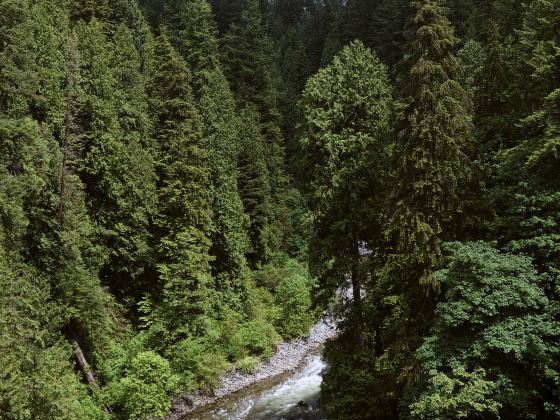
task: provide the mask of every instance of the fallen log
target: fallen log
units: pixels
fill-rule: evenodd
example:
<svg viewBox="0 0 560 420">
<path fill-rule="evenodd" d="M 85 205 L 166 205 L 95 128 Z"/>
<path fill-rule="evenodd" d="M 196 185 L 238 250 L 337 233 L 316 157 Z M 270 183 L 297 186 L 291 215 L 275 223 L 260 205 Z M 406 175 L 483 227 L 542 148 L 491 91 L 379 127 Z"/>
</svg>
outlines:
<svg viewBox="0 0 560 420">
<path fill-rule="evenodd" d="M 79 365 L 90 387 L 94 392 L 99 390 L 100 388 L 96 380 L 92 369 L 84 355 L 77 341 L 73 341 L 74 349 L 75 354 Z M 103 407 L 105 412 L 108 414 L 113 414 L 112 410 L 109 405 L 105 404 Z"/>
<path fill-rule="evenodd" d="M 96 391 L 100 389 L 94 376 L 92 370 L 85 357 L 77 341 L 73 342 L 75 354 L 81 369 L 85 376 L 86 380 L 92 389 Z"/>
</svg>

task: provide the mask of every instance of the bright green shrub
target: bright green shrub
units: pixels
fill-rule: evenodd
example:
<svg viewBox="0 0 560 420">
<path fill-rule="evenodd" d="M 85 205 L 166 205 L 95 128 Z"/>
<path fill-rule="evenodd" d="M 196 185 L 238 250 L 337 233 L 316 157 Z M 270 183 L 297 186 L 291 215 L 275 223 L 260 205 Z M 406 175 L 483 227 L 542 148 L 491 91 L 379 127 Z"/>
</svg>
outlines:
<svg viewBox="0 0 560 420">
<path fill-rule="evenodd" d="M 275 290 L 275 299 L 280 309 L 281 316 L 280 316 L 277 324 L 280 332 L 283 337 L 291 338 L 303 336 L 307 335 L 314 320 L 313 314 L 310 310 L 311 303 L 310 280 L 309 276 L 302 273 L 298 273 L 284 278 L 279 282 Z"/>
<path fill-rule="evenodd" d="M 237 368 L 241 370 L 243 372 L 247 374 L 249 374 L 255 371 L 259 365 L 260 362 L 258 358 L 253 356 L 247 356 L 237 362 Z"/>
<path fill-rule="evenodd" d="M 261 355 L 267 358 L 272 357 L 276 345 L 281 342 L 281 338 L 275 329 L 273 325 L 261 319 L 256 319 L 248 322 L 241 327 L 238 333 L 240 339 L 246 349 L 253 355 Z"/>
<path fill-rule="evenodd" d="M 246 281 L 247 298 L 245 304 L 244 311 L 248 319 L 261 319 L 274 325 L 280 316 L 279 309 L 276 305 L 273 294 L 265 287 L 258 287 L 251 281 Z"/>
<path fill-rule="evenodd" d="M 170 398 L 172 394 L 176 389 L 178 378 L 172 374 L 170 366 L 168 361 L 152 351 L 148 351 L 140 353 L 132 360 L 132 364 L 125 378 L 121 379 L 119 388 L 120 396 L 124 411 L 129 419 L 136 419 L 161 418 L 168 412 L 171 407 Z"/>
<path fill-rule="evenodd" d="M 301 273 L 306 269 L 297 261 L 288 257 L 286 254 L 278 253 L 275 257 L 274 261 L 265 265 L 259 270 L 253 273 L 253 277 L 257 286 L 264 287 L 272 291 L 276 288 L 277 284 L 284 278 L 292 275 Z"/>
<path fill-rule="evenodd" d="M 210 389 L 216 385 L 220 375 L 229 367 L 225 352 L 221 349 L 215 348 L 204 340 L 189 337 L 180 341 L 170 349 L 169 355 L 174 371 L 180 374 L 180 389 L 187 391 L 194 391 L 198 389 Z"/>
<path fill-rule="evenodd" d="M 232 315 L 224 319 L 223 324 L 221 341 L 223 350 L 228 360 L 233 361 L 240 359 L 246 351 L 243 344 L 241 337 L 238 333 L 241 324 L 240 320 L 236 319 L 235 315 L 239 315 L 232 311 Z"/>
<path fill-rule="evenodd" d="M 411 405 L 411 415 L 421 419 L 471 418 L 475 416 L 484 416 L 489 414 L 498 417 L 501 404 L 490 397 L 496 390 L 496 383 L 485 379 L 486 373 L 484 369 L 480 368 L 471 373 L 462 368 L 454 369 L 451 376 L 434 370 L 430 372 L 429 387 L 430 391 L 422 395 L 418 401 Z"/>
<path fill-rule="evenodd" d="M 278 283 L 283 277 L 285 273 L 284 272 L 279 265 L 277 261 L 264 265 L 261 269 L 254 272 L 253 277 L 257 286 L 266 288 L 271 291 L 275 288 Z"/>
</svg>

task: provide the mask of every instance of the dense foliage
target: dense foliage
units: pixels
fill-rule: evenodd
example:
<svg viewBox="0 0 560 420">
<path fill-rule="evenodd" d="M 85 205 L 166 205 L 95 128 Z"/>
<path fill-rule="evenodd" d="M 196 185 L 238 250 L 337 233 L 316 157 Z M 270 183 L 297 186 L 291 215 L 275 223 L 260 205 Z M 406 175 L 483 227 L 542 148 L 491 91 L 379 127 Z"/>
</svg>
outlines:
<svg viewBox="0 0 560 420">
<path fill-rule="evenodd" d="M 170 398 L 178 392 L 212 388 L 221 373 L 235 365 L 251 371 L 262 357 L 270 357 L 280 340 L 306 335 L 316 316 L 310 308 L 312 283 L 305 264 L 306 240 L 299 222 L 306 208 L 286 177 L 274 75 L 277 71 L 264 19 L 256 3 L 243 5 L 243 17 L 231 31 L 232 43 L 263 41 L 262 48 L 251 50 L 255 57 L 248 61 L 243 50 L 221 50 L 211 6 L 206 0 L 142 2 L 133 1 L 1 0 L 0 5 L 0 330 L 0 418 L 161 418 L 170 408 Z M 246 87 L 239 88 L 232 62 L 248 62 L 255 80 L 245 79 Z M 284 203 L 289 198 L 297 204 L 291 213 Z M 259 87 L 245 95 L 245 88 Z"/>
<path fill-rule="evenodd" d="M 305 336 L 321 311 L 328 309 L 338 318 L 339 337 L 326 344 L 325 357 L 330 366 L 322 384 L 322 407 L 331 419 L 560 418 L 560 205 L 560 0 L 0 0 L 0 419 L 162 418 L 177 393 L 212 389 L 228 368 L 252 372 L 282 340 Z"/>
</svg>

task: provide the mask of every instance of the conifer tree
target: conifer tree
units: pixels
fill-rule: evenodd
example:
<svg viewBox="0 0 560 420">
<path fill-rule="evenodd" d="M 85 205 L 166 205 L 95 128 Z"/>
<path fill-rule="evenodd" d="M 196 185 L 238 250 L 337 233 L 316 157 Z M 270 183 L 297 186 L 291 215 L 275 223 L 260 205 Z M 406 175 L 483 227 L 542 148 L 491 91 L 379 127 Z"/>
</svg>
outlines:
<svg viewBox="0 0 560 420">
<path fill-rule="evenodd" d="M 279 16 L 282 22 L 285 27 L 293 27 L 301 20 L 302 16 L 305 12 L 306 5 L 309 8 L 311 2 L 304 0 L 276 0 L 274 3 L 274 14 Z"/>
<path fill-rule="evenodd" d="M 460 65 L 454 53 L 458 41 L 439 1 L 425 0 L 413 2 L 417 12 L 409 27 L 413 36 L 401 66 L 403 70 L 400 76 L 401 96 L 397 112 L 398 157 L 394 198 L 394 213 L 390 220 L 388 234 L 396 240 L 396 250 L 407 261 L 409 273 L 423 285 L 435 285 L 431 275 L 433 268 L 439 264 L 441 257 L 440 243 L 449 233 L 454 216 L 460 209 L 460 188 L 469 173 L 468 166 L 469 136 L 470 127 L 467 110 L 467 95 L 456 79 Z"/>
<path fill-rule="evenodd" d="M 487 33 L 488 42 L 482 66 L 476 80 L 477 92 L 475 99 L 476 124 L 481 141 L 485 147 L 496 148 L 515 138 L 505 119 L 505 115 L 509 114 L 507 95 L 508 81 L 508 69 L 504 57 L 504 48 L 500 41 L 498 24 L 491 20 L 487 22 Z"/>
<path fill-rule="evenodd" d="M 560 66 L 559 62 L 560 52 L 560 36 L 557 30 L 560 19 L 560 3 L 556 0 L 546 1 L 536 0 L 529 3 L 525 10 L 523 27 L 520 33 L 522 47 L 525 52 L 526 61 L 528 65 L 528 82 L 531 87 L 531 94 L 530 99 L 533 107 L 537 109 L 524 119 L 523 124 L 532 137 L 523 143 L 528 163 L 534 163 L 549 158 L 556 159 L 560 145 L 560 111 L 558 105 L 560 98 Z"/>
<path fill-rule="evenodd" d="M 26 0 L 12 0 L 0 2 L 0 35 L 2 42 L 0 49 L 0 112 L 3 117 L 22 117 L 29 109 L 29 102 L 37 86 L 37 76 L 34 72 L 33 49 L 34 40 L 26 35 L 32 31 L 32 19 L 30 2 Z"/>
<path fill-rule="evenodd" d="M 282 124 L 283 134 L 285 139 L 287 168 L 295 181 L 302 178 L 303 171 L 298 140 L 298 126 L 302 119 L 300 107 L 298 107 L 298 102 L 300 98 L 307 79 L 311 73 L 311 65 L 305 45 L 304 45 L 302 32 L 300 27 L 290 26 L 284 31 L 284 35 L 280 42 L 280 70 L 282 78 L 281 93 L 279 103 L 279 108 L 283 117 Z"/>
<path fill-rule="evenodd" d="M 105 259 L 102 263 L 104 277 L 111 279 L 110 286 L 117 292 L 130 286 L 130 281 L 143 271 L 148 251 L 148 224 L 150 215 L 155 207 L 154 171 L 150 156 L 143 148 L 141 142 L 148 129 L 144 106 L 143 78 L 140 74 L 140 60 L 129 33 L 123 27 L 115 33 L 114 41 L 119 50 L 112 55 L 113 50 L 104 33 L 103 23 L 94 18 L 89 23 L 77 22 L 76 29 L 80 58 L 80 87 L 82 94 L 79 100 L 79 123 L 83 132 L 81 139 L 84 156 L 80 176 L 85 185 L 88 209 L 98 228 L 97 232 L 99 240 L 105 245 Z M 118 57 L 127 59 L 125 64 Z"/>
<path fill-rule="evenodd" d="M 4 417 L 25 419 L 38 418 L 102 418 L 102 411 L 95 404 L 73 371 L 70 360 L 72 353 L 57 330 L 63 322 L 64 310 L 51 301 L 48 280 L 19 261 L 3 249 L 5 238 L 2 225 L 0 228 L 0 298 L 0 408 Z"/>
<path fill-rule="evenodd" d="M 284 148 L 282 134 L 280 127 L 281 122 L 278 110 L 277 73 L 273 59 L 274 55 L 273 44 L 267 34 L 258 2 L 254 0 L 249 0 L 242 13 L 240 23 L 232 25 L 224 38 L 223 59 L 226 74 L 241 108 L 247 107 L 257 112 L 259 129 L 265 141 L 265 153 L 271 194 L 272 210 L 275 216 L 270 219 L 273 224 L 266 229 L 271 232 L 269 249 L 280 249 L 283 244 L 285 231 L 287 224 L 287 211 L 285 205 L 285 192 L 287 181 L 284 165 Z M 265 261 L 261 255 L 259 262 Z"/>
<path fill-rule="evenodd" d="M 209 250 L 211 246 L 210 237 L 211 205 L 208 187 L 210 177 L 207 140 L 203 136 L 203 122 L 194 104 L 191 88 L 191 77 L 185 62 L 171 45 L 163 29 L 156 43 L 157 66 L 151 88 L 154 116 L 154 136 L 157 146 L 157 162 L 159 205 L 159 215 L 156 221 L 158 245 L 158 261 L 157 268 L 162 289 L 159 314 L 168 334 L 165 338 L 172 341 L 188 333 L 201 333 L 202 321 L 209 308 L 209 290 L 211 283 Z"/>
<path fill-rule="evenodd" d="M 493 10 L 492 19 L 496 20 L 499 27 L 499 31 L 502 35 L 502 40 L 511 35 L 522 26 L 524 3 L 514 0 L 494 0 L 493 5 Z"/>
<path fill-rule="evenodd" d="M 220 34 L 226 33 L 231 25 L 239 24 L 243 11 L 247 4 L 247 0 L 211 0 L 212 9 L 213 9 Z"/>
<path fill-rule="evenodd" d="M 343 20 L 342 37 L 345 43 L 351 42 L 358 39 L 367 44 L 369 44 L 370 26 L 371 19 L 376 5 L 371 3 L 375 3 L 368 0 L 349 0 L 345 6 Z"/>
<path fill-rule="evenodd" d="M 361 298 L 361 289 L 364 280 L 360 274 L 360 243 L 374 239 L 381 231 L 380 223 L 386 170 L 385 165 L 389 153 L 387 140 L 391 107 L 391 94 L 386 69 L 374 54 L 358 41 L 344 48 L 331 64 L 309 80 L 303 95 L 306 135 L 302 140 L 302 146 L 306 156 L 306 166 L 311 178 L 309 202 L 313 217 L 313 225 L 311 249 L 311 264 L 321 281 L 322 290 L 328 297 L 339 287 L 344 286 L 346 273 L 352 273 L 353 304 L 350 317 L 358 348 L 363 346 L 363 314 Z"/>
<path fill-rule="evenodd" d="M 59 215 L 69 207 L 65 197 L 69 190 L 58 190 L 66 178 L 61 168 L 63 154 L 58 143 L 63 125 L 65 105 L 64 92 L 66 64 L 63 52 L 68 26 L 63 11 L 48 2 L 21 3 L 14 10 L 15 2 L 2 2 L 1 6 L 8 6 L 7 13 L 19 12 L 11 15 L 11 25 L 3 25 L 5 54 L 0 70 L 2 80 L 25 74 L 25 79 L 12 90 L 0 85 L 0 94 L 5 106 L 0 113 L 0 200 L 2 248 L 0 252 L 2 287 L 2 346 L 13 350 L 14 359 L 1 361 L 6 375 L 0 383 L 9 387 L 0 393 L 9 397 L 0 403 L 13 418 L 89 416 L 81 409 L 79 400 L 84 398 L 85 392 L 74 376 L 69 362 L 70 350 L 64 346 L 61 331 L 87 342 L 89 350 L 93 347 L 92 339 L 94 332 L 100 339 L 103 333 L 100 328 L 105 322 L 105 302 L 96 273 L 80 254 L 85 249 L 93 256 L 95 252 L 80 227 L 90 227 L 85 211 L 80 214 L 80 224 L 61 226 Z M 60 379 L 56 385 L 51 382 L 54 376 Z M 25 30 L 15 37 L 18 28 Z M 13 379 L 22 381 L 19 388 Z M 15 406 L 11 397 L 20 400 Z"/>
<path fill-rule="evenodd" d="M 70 31 L 67 11 L 59 4 L 44 1 L 36 4 L 37 62 L 42 68 L 41 92 L 46 102 L 38 115 L 42 115 L 41 134 L 47 142 L 52 157 L 50 161 L 47 184 L 42 193 L 42 202 L 38 204 L 28 228 L 28 237 L 33 238 L 30 255 L 36 267 L 49 276 L 52 286 L 52 298 L 57 304 L 68 308 L 62 329 L 73 340 L 77 340 L 89 356 L 95 352 L 100 353 L 105 349 L 111 326 L 107 314 L 108 299 L 102 288 L 98 277 L 102 247 L 93 244 L 95 230 L 87 211 L 83 184 L 78 175 L 81 168 L 80 159 L 82 127 L 79 122 L 79 113 L 81 93 L 80 80 L 80 62 L 76 35 Z"/>
<path fill-rule="evenodd" d="M 273 131 L 278 125 L 279 116 L 276 106 L 277 95 L 274 77 L 274 51 L 272 41 L 267 34 L 257 0 L 249 0 L 246 7 L 243 11 L 241 22 L 232 26 L 224 37 L 223 60 L 227 76 L 233 90 L 242 106 L 250 106 L 260 113 L 263 125 L 270 125 L 269 129 L 270 141 L 275 140 L 279 133 Z"/>
<path fill-rule="evenodd" d="M 153 35 L 148 23 L 144 15 L 143 10 L 137 0 L 109 0 L 108 14 L 105 21 L 110 33 L 114 32 L 120 25 L 124 25 L 131 31 L 134 45 L 140 60 L 140 72 L 145 75 L 152 65 L 151 61 L 153 52 Z"/>
<path fill-rule="evenodd" d="M 334 368 L 325 377 L 322 390 L 327 416 L 334 418 L 374 418 L 369 408 L 377 403 L 376 399 L 368 400 L 364 395 L 374 393 L 365 383 L 370 379 L 358 374 L 366 362 L 365 356 L 373 353 L 372 342 L 378 333 L 369 326 L 373 322 L 362 292 L 369 300 L 370 284 L 360 251 L 364 243 L 372 250 L 375 259 L 384 252 L 382 221 L 388 193 L 388 164 L 391 150 L 389 125 L 392 108 L 392 97 L 386 68 L 376 55 L 358 41 L 345 47 L 333 60 L 331 64 L 309 79 L 303 95 L 303 103 L 306 131 L 301 143 L 306 157 L 306 167 L 310 180 L 308 199 L 312 223 L 309 257 L 310 271 L 320 280 L 315 300 L 321 302 L 336 294 L 336 290 L 348 290 L 341 306 L 346 319 L 341 324 L 341 335 L 327 346 L 326 357 Z M 359 413 L 351 412 L 357 404 L 363 407 Z"/>
<path fill-rule="evenodd" d="M 199 85 L 203 80 L 198 80 L 204 71 L 208 72 L 221 67 L 220 62 L 218 36 L 216 25 L 212 14 L 212 10 L 207 0 L 190 0 L 185 2 L 181 2 L 171 7 L 169 20 L 173 23 L 170 36 L 172 42 L 186 61 L 193 76 L 193 81 L 197 97 Z"/>
<path fill-rule="evenodd" d="M 114 84 L 111 103 L 115 110 L 117 127 L 114 150 L 116 162 L 112 163 L 113 170 L 118 171 L 120 166 L 121 174 L 109 174 L 107 182 L 115 185 L 114 199 L 116 206 L 104 218 L 113 231 L 110 235 L 109 244 L 111 252 L 109 267 L 105 274 L 111 277 L 113 290 L 119 293 L 138 294 L 149 285 L 138 288 L 138 282 L 147 267 L 153 263 L 149 232 L 149 224 L 157 211 L 157 199 L 155 187 L 156 176 L 153 159 L 148 150 L 153 146 L 149 137 L 151 131 L 146 88 L 146 78 L 141 69 L 141 57 L 135 45 L 132 31 L 123 24 L 119 24 L 115 29 L 112 39 L 110 65 L 113 70 Z M 106 191 L 113 192 L 111 188 L 104 187 Z"/>
<path fill-rule="evenodd" d="M 209 163 L 211 171 L 213 222 L 212 255 L 216 257 L 213 263 L 214 274 L 227 273 L 230 277 L 227 284 L 217 278 L 219 288 L 226 288 L 232 286 L 239 288 L 239 275 L 245 264 L 245 255 L 248 245 L 247 230 L 248 224 L 239 192 L 237 183 L 239 175 L 237 164 L 240 145 L 240 135 L 235 100 L 220 65 L 217 32 L 208 0 L 192 0 L 184 3 L 178 9 L 174 18 L 173 39 L 192 72 L 194 92 L 205 127 L 204 134 L 208 142 Z"/>
<path fill-rule="evenodd" d="M 270 259 L 274 250 L 271 226 L 273 222 L 273 209 L 272 211 L 270 177 L 265 159 L 266 147 L 262 136 L 258 129 L 257 116 L 254 110 L 244 109 L 241 113 L 240 129 L 242 134 L 239 157 L 239 189 L 245 211 L 249 217 L 249 227 L 248 231 L 250 244 L 247 254 L 247 258 L 252 267 L 258 267 L 260 263 Z"/>
<path fill-rule="evenodd" d="M 383 62 L 388 65 L 393 66 L 402 58 L 406 44 L 403 30 L 410 13 L 409 1 L 405 0 L 380 0 L 377 5 L 370 24 L 370 33 L 369 38 L 372 46 L 379 55 Z"/>
<path fill-rule="evenodd" d="M 249 221 L 244 209 L 239 186 L 240 170 L 237 166 L 241 147 L 240 128 L 235 102 L 226 79 L 220 69 L 202 75 L 205 84 L 201 89 L 199 106 L 205 121 L 205 133 L 209 142 L 209 157 L 212 174 L 214 221 L 214 228 L 212 254 L 216 258 L 213 264 L 216 273 L 229 273 L 236 282 L 234 286 L 239 289 L 240 285 L 237 281 L 246 263 L 245 255 L 249 246 L 247 233 Z"/>
</svg>

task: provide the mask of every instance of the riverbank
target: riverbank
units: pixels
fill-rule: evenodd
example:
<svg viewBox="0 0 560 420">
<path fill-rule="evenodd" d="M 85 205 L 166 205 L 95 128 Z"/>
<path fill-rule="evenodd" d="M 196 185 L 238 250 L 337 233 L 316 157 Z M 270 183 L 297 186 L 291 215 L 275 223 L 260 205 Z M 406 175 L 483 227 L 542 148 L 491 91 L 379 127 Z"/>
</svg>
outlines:
<svg viewBox="0 0 560 420">
<path fill-rule="evenodd" d="M 312 327 L 308 337 L 287 341 L 279 344 L 273 357 L 269 360 L 261 363 L 253 373 L 246 374 L 237 369 L 232 369 L 221 377 L 219 386 L 211 393 L 186 394 L 176 397 L 173 401 L 173 409 L 165 418 L 171 420 L 179 419 L 198 409 L 250 386 L 289 372 L 297 368 L 308 354 L 322 345 L 328 340 L 336 336 L 336 329 L 334 321 L 328 318 L 323 318 Z"/>
</svg>

